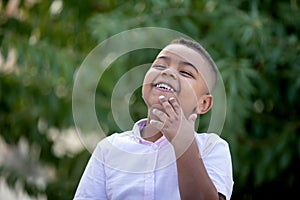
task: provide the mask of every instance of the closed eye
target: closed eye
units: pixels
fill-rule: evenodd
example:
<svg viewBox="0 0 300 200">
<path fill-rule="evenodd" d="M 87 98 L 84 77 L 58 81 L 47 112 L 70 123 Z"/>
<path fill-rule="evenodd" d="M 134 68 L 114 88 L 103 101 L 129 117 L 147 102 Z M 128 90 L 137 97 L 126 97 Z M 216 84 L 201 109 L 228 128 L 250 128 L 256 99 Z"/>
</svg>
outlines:
<svg viewBox="0 0 300 200">
<path fill-rule="evenodd" d="M 157 64 L 156 64 L 152 66 L 153 68 L 160 69 L 165 69 L 167 67 L 165 65 Z"/>
<path fill-rule="evenodd" d="M 188 77 L 194 78 L 193 74 L 187 71 L 185 71 L 181 70 L 180 73 L 185 76 Z"/>
</svg>

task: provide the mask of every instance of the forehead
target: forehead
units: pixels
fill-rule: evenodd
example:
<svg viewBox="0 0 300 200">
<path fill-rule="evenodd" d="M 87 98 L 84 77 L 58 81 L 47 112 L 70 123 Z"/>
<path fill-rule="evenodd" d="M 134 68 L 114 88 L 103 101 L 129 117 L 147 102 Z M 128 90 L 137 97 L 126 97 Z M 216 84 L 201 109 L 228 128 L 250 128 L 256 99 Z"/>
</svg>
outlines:
<svg viewBox="0 0 300 200">
<path fill-rule="evenodd" d="M 164 55 L 171 55 L 183 61 L 189 62 L 194 65 L 200 68 L 202 66 L 206 64 L 207 64 L 206 58 L 205 60 L 202 55 L 198 52 L 193 49 L 181 44 L 171 44 L 162 49 L 162 50 L 158 55 L 158 57 Z"/>
</svg>

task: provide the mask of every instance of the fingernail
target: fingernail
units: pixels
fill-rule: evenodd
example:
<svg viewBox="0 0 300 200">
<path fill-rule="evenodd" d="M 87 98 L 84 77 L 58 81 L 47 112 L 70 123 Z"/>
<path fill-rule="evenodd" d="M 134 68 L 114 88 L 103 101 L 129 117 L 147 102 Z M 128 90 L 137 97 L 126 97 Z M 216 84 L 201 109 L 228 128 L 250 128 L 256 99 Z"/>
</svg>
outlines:
<svg viewBox="0 0 300 200">
<path fill-rule="evenodd" d="M 170 97 L 169 100 L 169 101 L 173 101 L 171 102 L 175 101 L 175 98 L 174 97 Z"/>
<path fill-rule="evenodd" d="M 167 101 L 166 100 L 165 96 L 161 95 L 160 97 L 159 95 L 159 99 L 163 101 Z"/>
<path fill-rule="evenodd" d="M 192 119 L 194 122 L 197 118 L 197 114 L 193 114 Z"/>
</svg>

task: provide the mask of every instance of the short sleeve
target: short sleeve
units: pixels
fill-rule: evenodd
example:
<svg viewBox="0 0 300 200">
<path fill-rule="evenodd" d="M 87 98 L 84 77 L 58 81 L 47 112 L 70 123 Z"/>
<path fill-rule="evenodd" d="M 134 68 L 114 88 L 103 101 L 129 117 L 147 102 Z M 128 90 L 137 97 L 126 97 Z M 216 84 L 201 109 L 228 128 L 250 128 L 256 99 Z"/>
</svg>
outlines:
<svg viewBox="0 0 300 200">
<path fill-rule="evenodd" d="M 203 152 L 202 158 L 207 171 L 218 192 L 226 196 L 226 199 L 229 200 L 231 197 L 234 182 L 233 181 L 232 163 L 230 151 L 228 143 L 217 135 L 215 134 L 205 134 L 205 138 L 198 141 L 199 148 L 201 153 Z"/>
<path fill-rule="evenodd" d="M 101 148 L 99 144 L 98 144 L 90 158 L 81 178 L 79 183 L 73 200 L 105 200 L 107 199 L 106 195 L 105 184 L 105 176 L 104 167 L 101 156 Z"/>
</svg>

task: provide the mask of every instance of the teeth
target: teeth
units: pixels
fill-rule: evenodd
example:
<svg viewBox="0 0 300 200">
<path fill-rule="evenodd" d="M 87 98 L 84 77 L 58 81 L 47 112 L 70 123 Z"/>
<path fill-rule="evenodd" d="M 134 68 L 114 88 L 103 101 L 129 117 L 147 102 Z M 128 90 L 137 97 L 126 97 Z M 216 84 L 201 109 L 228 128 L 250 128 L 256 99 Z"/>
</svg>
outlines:
<svg viewBox="0 0 300 200">
<path fill-rule="evenodd" d="M 162 83 L 158 84 L 157 83 L 156 87 L 159 88 L 165 89 L 169 91 L 174 92 L 174 89 L 170 86 L 166 84 Z"/>
</svg>

